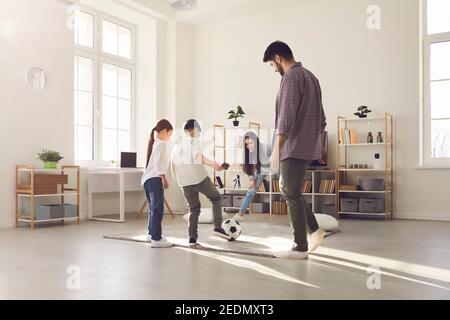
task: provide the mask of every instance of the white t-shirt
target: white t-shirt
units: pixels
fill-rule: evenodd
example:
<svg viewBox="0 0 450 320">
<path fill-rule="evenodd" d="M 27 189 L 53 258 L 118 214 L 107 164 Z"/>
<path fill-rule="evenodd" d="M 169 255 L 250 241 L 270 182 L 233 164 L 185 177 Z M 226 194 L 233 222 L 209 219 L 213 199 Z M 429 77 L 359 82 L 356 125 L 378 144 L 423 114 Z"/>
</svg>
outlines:
<svg viewBox="0 0 450 320">
<path fill-rule="evenodd" d="M 144 185 L 146 181 L 152 178 L 167 174 L 168 169 L 170 162 L 169 154 L 168 153 L 167 142 L 163 141 L 159 139 L 155 139 L 151 156 L 148 164 L 145 170 L 141 180 L 141 185 Z"/>
<path fill-rule="evenodd" d="M 181 187 L 189 186 L 198 184 L 208 177 L 205 167 L 202 162 L 196 161 L 197 156 L 202 154 L 202 150 L 200 142 L 200 139 L 191 137 L 185 134 L 176 144 L 172 152 L 172 161 L 175 168 L 175 173 L 178 182 Z"/>
</svg>

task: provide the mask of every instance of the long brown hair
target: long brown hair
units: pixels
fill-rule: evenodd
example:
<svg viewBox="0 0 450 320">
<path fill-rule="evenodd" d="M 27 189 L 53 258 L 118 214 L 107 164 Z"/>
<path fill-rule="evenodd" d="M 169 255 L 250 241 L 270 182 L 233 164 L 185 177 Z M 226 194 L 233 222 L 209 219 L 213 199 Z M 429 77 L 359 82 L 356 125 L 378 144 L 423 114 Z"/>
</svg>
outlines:
<svg viewBox="0 0 450 320">
<path fill-rule="evenodd" d="M 153 147 L 155 140 L 155 139 L 154 135 L 156 131 L 158 133 L 164 130 L 171 131 L 173 130 L 173 127 L 169 121 L 165 119 L 161 119 L 152 130 L 148 141 L 147 154 L 146 167 L 147 167 L 152 153 Z"/>
<path fill-rule="evenodd" d="M 248 132 L 244 135 L 244 157 L 243 170 L 247 175 L 251 176 L 256 173 L 261 173 L 260 149 L 260 144 L 258 136 L 252 132 Z M 253 140 L 255 145 L 255 150 L 251 153 L 245 141 L 248 139 Z"/>
</svg>

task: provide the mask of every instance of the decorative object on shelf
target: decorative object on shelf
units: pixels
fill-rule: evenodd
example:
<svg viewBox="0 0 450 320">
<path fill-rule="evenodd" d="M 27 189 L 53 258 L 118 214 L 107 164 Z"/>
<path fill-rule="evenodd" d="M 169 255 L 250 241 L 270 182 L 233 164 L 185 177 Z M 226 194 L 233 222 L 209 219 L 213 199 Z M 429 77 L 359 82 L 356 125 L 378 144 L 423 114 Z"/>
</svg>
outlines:
<svg viewBox="0 0 450 320">
<path fill-rule="evenodd" d="M 27 74 L 27 79 L 28 83 L 34 90 L 39 91 L 43 90 L 46 88 L 47 82 L 47 78 L 46 74 L 44 70 L 38 67 L 34 67 L 30 68 Z"/>
<path fill-rule="evenodd" d="M 378 132 L 377 141 L 377 143 L 383 143 L 384 141 L 382 134 L 382 132 Z"/>
<path fill-rule="evenodd" d="M 359 111 L 353 114 L 357 116 L 360 118 L 367 118 L 368 113 L 369 113 L 373 112 L 366 106 L 361 106 L 356 110 Z"/>
<path fill-rule="evenodd" d="M 242 107 L 241 106 L 237 106 L 236 110 L 230 110 L 228 113 L 228 119 L 230 120 L 234 119 L 233 124 L 235 127 L 239 126 L 239 122 L 238 119 L 240 118 L 244 118 L 245 112 L 244 112 Z"/>
<path fill-rule="evenodd" d="M 367 143 L 372 144 L 374 141 L 373 137 L 372 132 L 369 132 L 367 138 Z"/>
<path fill-rule="evenodd" d="M 374 156 L 374 169 L 376 170 L 380 170 L 381 168 L 381 157 L 379 153 L 375 153 Z"/>
<path fill-rule="evenodd" d="M 216 176 L 216 180 L 219 186 L 219 188 L 223 189 L 224 187 L 224 185 L 220 176 Z"/>
<path fill-rule="evenodd" d="M 235 179 L 233 181 L 234 183 L 233 188 L 241 189 L 240 175 L 237 175 Z"/>
<path fill-rule="evenodd" d="M 41 153 L 38 153 L 38 159 L 44 162 L 44 168 L 47 169 L 56 169 L 58 162 L 64 157 L 61 157 L 59 152 L 55 151 L 47 150 L 43 149 Z"/>
</svg>

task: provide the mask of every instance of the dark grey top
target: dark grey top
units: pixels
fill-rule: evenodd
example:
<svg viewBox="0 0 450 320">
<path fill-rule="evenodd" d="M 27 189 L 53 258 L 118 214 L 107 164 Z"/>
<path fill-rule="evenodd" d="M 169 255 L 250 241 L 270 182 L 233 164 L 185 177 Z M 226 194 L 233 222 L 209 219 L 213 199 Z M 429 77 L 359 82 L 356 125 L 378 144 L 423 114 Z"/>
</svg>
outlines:
<svg viewBox="0 0 450 320">
<path fill-rule="evenodd" d="M 280 152 L 280 161 L 290 158 L 309 160 L 321 159 L 321 135 L 324 131 L 326 126 L 326 117 L 323 109 L 321 88 L 317 78 L 299 62 L 286 72 L 282 78 L 276 104 L 276 127 L 278 134 L 283 134 L 287 136 L 287 140 Z"/>
</svg>

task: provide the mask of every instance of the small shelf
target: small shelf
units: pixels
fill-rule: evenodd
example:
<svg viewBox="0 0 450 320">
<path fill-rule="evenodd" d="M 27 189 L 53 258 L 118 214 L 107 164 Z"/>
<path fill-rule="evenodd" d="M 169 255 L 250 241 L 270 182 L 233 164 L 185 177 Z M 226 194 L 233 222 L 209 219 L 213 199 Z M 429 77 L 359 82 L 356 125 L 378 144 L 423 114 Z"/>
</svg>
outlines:
<svg viewBox="0 0 450 320">
<path fill-rule="evenodd" d="M 313 193 L 313 195 L 320 196 L 336 196 L 336 195 L 335 193 L 329 194 L 331 193 Z"/>
<path fill-rule="evenodd" d="M 34 223 L 47 222 L 67 220 L 76 220 L 79 218 L 77 217 L 61 217 L 63 218 L 59 218 L 40 220 L 34 220 Z M 18 221 L 25 222 L 30 222 L 32 221 L 31 217 L 29 218 L 26 216 L 21 216 L 18 220 Z"/>
<path fill-rule="evenodd" d="M 386 213 L 370 213 L 352 212 L 341 212 L 340 210 L 339 214 L 346 215 L 354 215 L 371 216 L 384 216 L 392 214 L 390 212 Z"/>
<path fill-rule="evenodd" d="M 344 147 L 350 147 L 367 146 L 384 146 L 392 144 L 388 142 L 389 143 L 364 143 L 346 144 L 339 144 L 339 146 Z"/>
<path fill-rule="evenodd" d="M 339 171 L 344 172 L 380 172 L 391 171 L 391 169 L 369 169 L 371 168 L 365 169 L 352 169 L 340 168 Z"/>
<path fill-rule="evenodd" d="M 29 223 L 31 229 L 34 229 L 36 223 L 56 221 L 76 221 L 78 225 L 80 222 L 80 167 L 75 165 L 63 165 L 59 168 L 53 169 L 36 168 L 32 165 L 20 164 L 16 166 L 16 185 L 15 191 L 16 195 L 15 217 L 16 223 L 16 227 L 19 227 L 19 222 L 24 222 Z M 50 197 L 56 197 L 60 198 L 58 204 L 64 205 L 66 197 L 75 197 L 76 201 L 76 217 L 63 217 L 54 219 L 36 220 L 36 198 L 48 198 Z M 21 212 L 20 201 L 24 198 L 30 199 L 30 208 L 29 212 Z M 74 182 L 68 183 L 68 174 L 73 174 Z"/>
<path fill-rule="evenodd" d="M 226 193 L 226 191 L 237 192 L 246 192 L 247 190 L 248 189 L 244 189 L 228 188 L 222 188 L 219 190 L 224 190 Z"/>
<path fill-rule="evenodd" d="M 339 190 L 339 193 L 375 193 L 382 194 L 391 192 L 391 190 L 385 191 L 367 191 L 355 190 L 357 191 L 353 190 L 354 191 L 350 190 Z"/>
<path fill-rule="evenodd" d="M 52 169 L 34 168 L 33 171 L 37 173 L 48 172 L 60 172 L 65 169 L 62 168 Z M 26 168 L 23 167 L 18 169 L 18 171 L 24 172 L 29 172 L 33 170 L 29 168 Z"/>
<path fill-rule="evenodd" d="M 385 120 L 385 117 L 381 117 L 381 116 L 379 117 L 358 118 L 346 119 L 339 119 L 339 121 L 350 122 L 363 122 L 378 121 Z"/>
<path fill-rule="evenodd" d="M 33 195 L 33 197 L 47 197 L 64 196 L 78 196 L 78 193 L 76 192 L 68 192 L 66 193 L 48 194 Z M 31 194 L 26 194 L 18 193 L 18 196 L 21 197 L 32 197 Z"/>
</svg>

